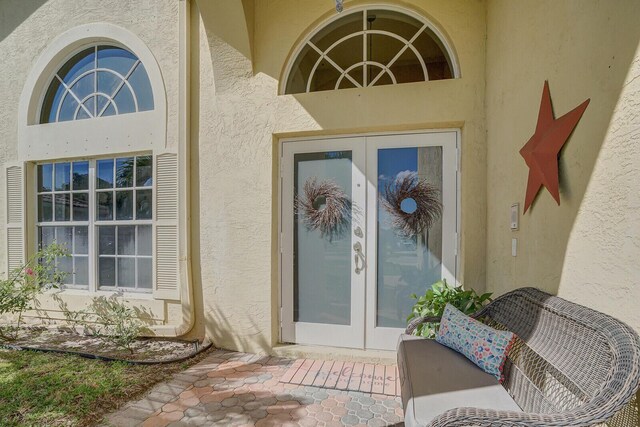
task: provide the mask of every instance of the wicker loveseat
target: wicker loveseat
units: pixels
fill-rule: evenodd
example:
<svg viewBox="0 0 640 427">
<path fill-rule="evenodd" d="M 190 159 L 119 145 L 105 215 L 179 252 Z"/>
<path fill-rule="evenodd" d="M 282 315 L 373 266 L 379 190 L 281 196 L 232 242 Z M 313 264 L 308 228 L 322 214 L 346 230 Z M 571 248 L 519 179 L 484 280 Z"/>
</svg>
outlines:
<svg viewBox="0 0 640 427">
<path fill-rule="evenodd" d="M 630 327 L 612 317 L 532 288 L 522 288 L 499 297 L 473 316 L 496 328 L 510 330 L 519 336 L 504 366 L 505 381 L 501 384 L 457 353 L 430 340 L 409 336 L 421 322 L 440 320 L 436 318 L 415 318 L 399 341 L 398 362 L 406 427 L 417 426 L 594 426 L 613 420 L 615 425 L 636 425 L 638 414 L 632 407 L 640 382 L 640 338 Z"/>
</svg>

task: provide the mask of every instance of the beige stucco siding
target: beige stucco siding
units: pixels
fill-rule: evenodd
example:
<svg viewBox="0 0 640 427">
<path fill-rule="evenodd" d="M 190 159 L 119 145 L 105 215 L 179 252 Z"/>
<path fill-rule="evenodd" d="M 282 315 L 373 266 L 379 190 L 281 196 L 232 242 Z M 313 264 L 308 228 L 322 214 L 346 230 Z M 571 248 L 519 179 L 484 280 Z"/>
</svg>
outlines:
<svg viewBox="0 0 640 427">
<path fill-rule="evenodd" d="M 335 13 L 331 1 L 255 1 L 253 63 L 216 33 L 215 20 L 208 18 L 209 8 L 193 19 L 192 46 L 197 55 L 192 72 L 193 121 L 192 125 L 192 189 L 194 288 L 203 304 L 204 319 L 199 321 L 196 330 L 204 331 L 223 347 L 247 350 L 269 350 L 278 340 L 278 178 L 278 141 L 280 137 L 316 134 L 324 135 L 393 130 L 462 127 L 462 179 L 461 183 L 462 241 L 459 280 L 482 290 L 485 284 L 485 204 L 486 192 L 484 107 L 485 3 L 478 1 L 424 1 L 392 2 L 415 9 L 429 18 L 448 36 L 457 53 L 462 74 L 462 79 L 296 95 L 278 95 L 279 80 L 291 50 L 313 25 Z"/>
<path fill-rule="evenodd" d="M 627 1 L 510 1 L 491 0 L 488 7 L 487 76 L 488 195 L 487 252 L 487 288 L 499 294 L 520 286 L 535 286 L 618 317 L 640 331 L 640 312 L 637 307 L 640 296 L 640 203 L 638 187 L 640 180 L 640 159 L 638 97 L 640 90 L 640 55 L 638 51 L 640 3 Z M 551 96 L 556 117 L 564 114 L 589 97 L 591 102 L 561 154 L 560 163 L 560 207 L 544 188 L 531 209 L 521 218 L 519 232 L 509 230 L 509 208 L 512 202 L 523 202 L 528 170 L 518 151 L 532 134 L 535 128 L 544 79 L 549 81 Z M 511 256 L 511 238 L 518 238 L 518 255 Z"/>
<path fill-rule="evenodd" d="M 637 99 L 640 93 L 639 4 L 625 1 L 415 0 L 381 2 L 410 9 L 430 19 L 448 39 L 460 64 L 460 79 L 293 95 L 278 95 L 290 53 L 311 29 L 335 13 L 331 0 L 191 1 L 189 94 L 191 107 L 189 177 L 190 258 L 181 259 L 184 266 L 190 263 L 196 322 L 192 336 L 210 336 L 219 347 L 249 351 L 270 351 L 279 340 L 279 152 L 280 138 L 446 128 L 461 128 L 459 281 L 466 286 L 499 294 L 521 286 L 535 286 L 616 316 L 640 331 L 640 315 L 632 301 L 640 299 L 640 212 L 640 143 Z M 0 7 L 0 94 L 0 163 L 17 159 L 19 126 L 18 108 L 23 85 L 35 61 L 59 34 L 84 23 L 105 22 L 128 29 L 148 46 L 160 67 L 167 99 L 167 148 L 179 152 L 179 1 L 90 0 L 81 3 L 68 0 L 29 2 L 7 0 Z M 559 208 L 544 188 L 530 212 L 520 218 L 520 230 L 509 230 L 509 206 L 524 199 L 528 169 L 518 152 L 534 131 L 544 81 L 548 79 L 556 117 L 591 97 L 591 103 L 563 151 L 560 159 L 561 203 Z M 141 299 L 133 302 L 153 310 L 156 322 L 180 324 L 190 308 L 174 303 Z M 74 292 L 65 295 L 71 306 L 80 308 L 91 299 Z M 0 246 L 0 272 L 6 268 L 5 245 Z M 511 238 L 518 238 L 518 256 L 511 257 Z M 56 314 L 53 300 L 42 305 Z M 354 0 L 345 7 L 365 4 Z"/>
</svg>

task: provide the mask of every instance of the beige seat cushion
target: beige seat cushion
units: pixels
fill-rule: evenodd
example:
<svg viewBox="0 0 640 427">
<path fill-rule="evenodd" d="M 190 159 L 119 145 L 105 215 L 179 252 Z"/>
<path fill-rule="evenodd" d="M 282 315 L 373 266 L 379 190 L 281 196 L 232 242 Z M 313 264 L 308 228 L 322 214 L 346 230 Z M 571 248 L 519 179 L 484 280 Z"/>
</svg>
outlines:
<svg viewBox="0 0 640 427">
<path fill-rule="evenodd" d="M 473 407 L 486 409 L 522 411 L 508 393 L 493 376 L 483 371 L 462 355 L 432 340 L 406 335 L 401 335 L 398 346 L 398 365 L 401 384 L 402 399 L 405 412 L 405 425 L 408 427 L 428 425 L 438 415 L 450 409 L 461 407 Z"/>
</svg>

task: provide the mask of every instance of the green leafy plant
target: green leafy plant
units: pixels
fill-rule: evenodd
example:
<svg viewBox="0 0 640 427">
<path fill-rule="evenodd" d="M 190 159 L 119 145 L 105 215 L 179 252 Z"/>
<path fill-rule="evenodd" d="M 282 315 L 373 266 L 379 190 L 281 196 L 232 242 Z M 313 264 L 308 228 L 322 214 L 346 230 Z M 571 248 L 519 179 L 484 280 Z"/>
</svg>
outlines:
<svg viewBox="0 0 640 427">
<path fill-rule="evenodd" d="M 134 353 L 134 344 L 137 339 L 145 328 L 143 324 L 139 319 L 135 309 L 129 307 L 117 299 L 115 295 L 110 298 L 101 297 L 95 299 L 89 309 L 94 315 L 90 316 L 87 311 L 74 312 L 73 317 L 73 322 L 82 325 L 87 333 L 95 336 L 119 348 L 127 350 L 132 354 Z M 90 322 L 89 317 L 94 317 Z"/>
<path fill-rule="evenodd" d="M 408 317 L 407 322 L 423 316 L 438 317 L 442 316 L 445 306 L 449 303 L 467 315 L 475 313 L 491 301 L 491 293 L 486 293 L 479 296 L 474 289 L 465 290 L 461 287 L 456 287 L 450 286 L 444 279 L 431 285 L 424 295 L 419 297 L 415 293 L 410 296 L 417 300 L 412 309 L 412 313 Z M 429 338 L 435 338 L 440 323 L 421 323 L 413 334 Z"/>
<path fill-rule="evenodd" d="M 48 288 L 57 287 L 63 282 L 66 273 L 56 269 L 56 259 L 69 256 L 68 251 L 64 247 L 57 244 L 51 244 L 36 253 L 24 264 L 11 272 L 8 279 L 0 281 L 0 316 L 9 315 L 15 315 L 14 321 L 7 325 L 0 325 L 0 340 L 12 340 L 16 338 L 22 324 L 24 312 L 33 309 L 36 303 L 38 295 Z"/>
</svg>

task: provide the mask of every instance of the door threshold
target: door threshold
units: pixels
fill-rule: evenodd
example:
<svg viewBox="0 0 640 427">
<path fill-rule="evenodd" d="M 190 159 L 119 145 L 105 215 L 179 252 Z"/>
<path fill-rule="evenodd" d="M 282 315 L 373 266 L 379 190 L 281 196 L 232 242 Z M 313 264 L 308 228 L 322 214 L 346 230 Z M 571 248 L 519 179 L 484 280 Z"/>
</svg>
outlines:
<svg viewBox="0 0 640 427">
<path fill-rule="evenodd" d="M 392 350 L 384 350 L 356 349 L 315 345 L 289 344 L 279 344 L 272 348 L 271 353 L 274 356 L 284 357 L 292 359 L 312 359 L 338 361 L 370 363 L 391 365 L 396 363 L 396 351 Z"/>
</svg>

